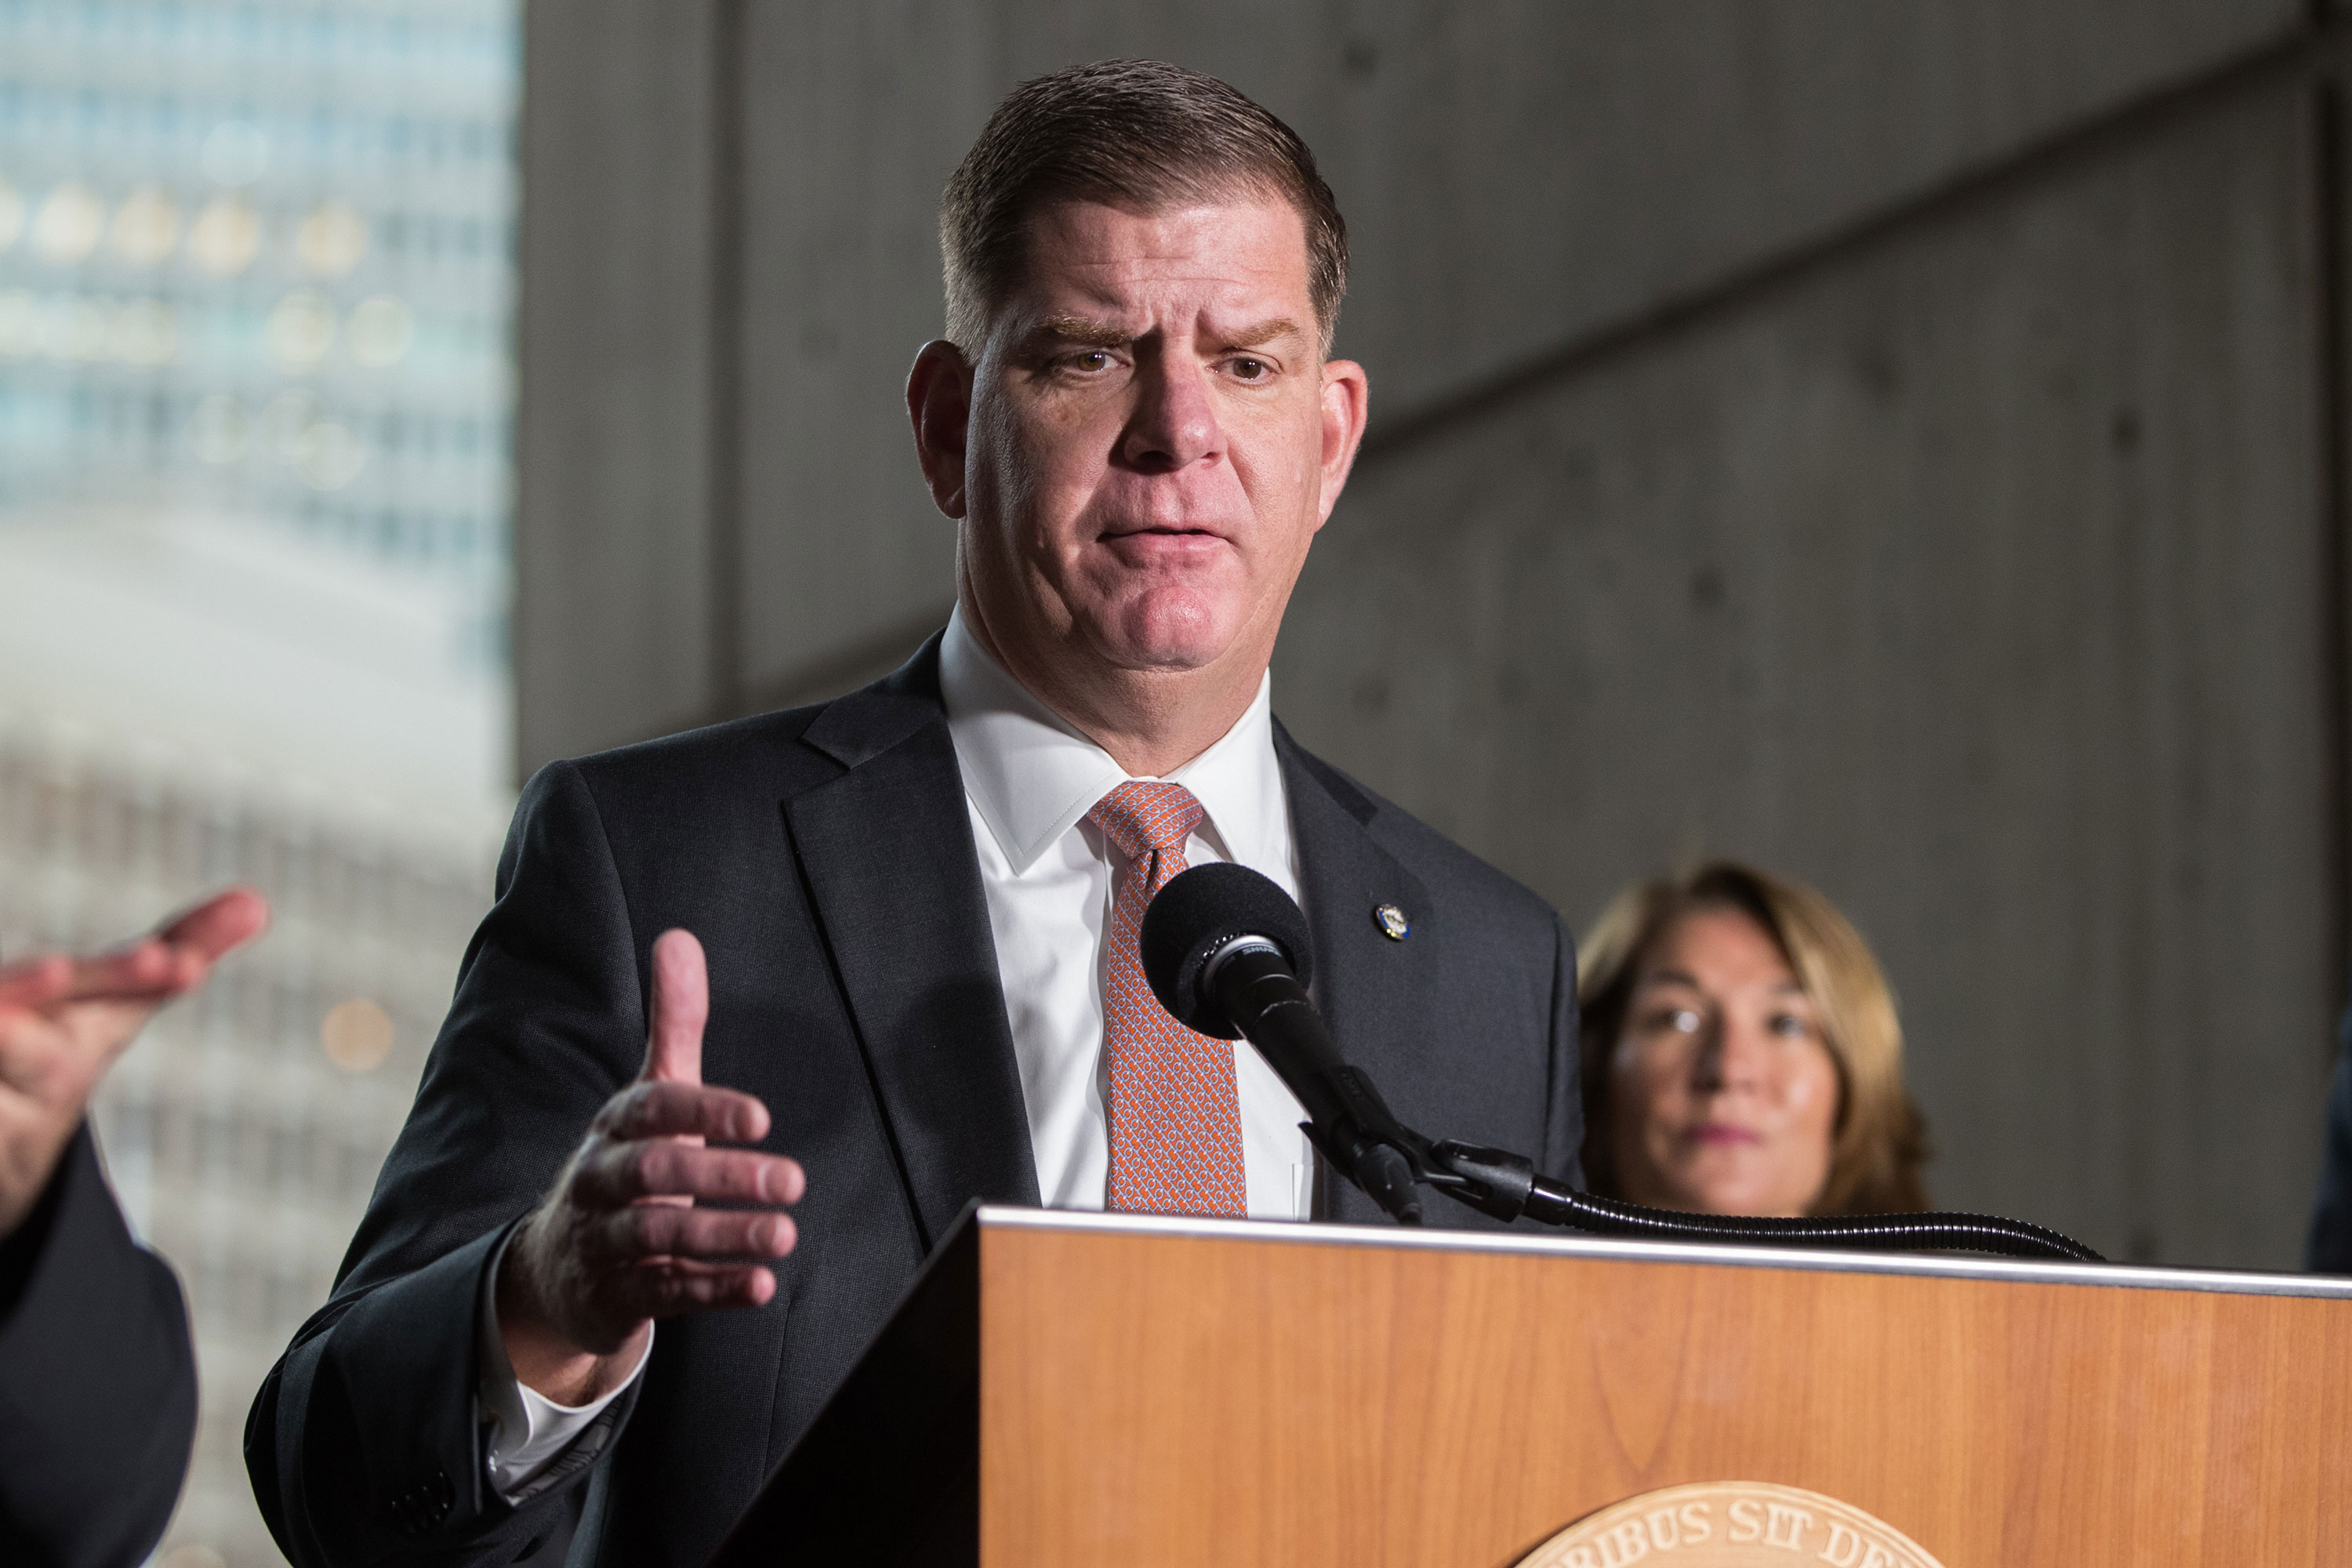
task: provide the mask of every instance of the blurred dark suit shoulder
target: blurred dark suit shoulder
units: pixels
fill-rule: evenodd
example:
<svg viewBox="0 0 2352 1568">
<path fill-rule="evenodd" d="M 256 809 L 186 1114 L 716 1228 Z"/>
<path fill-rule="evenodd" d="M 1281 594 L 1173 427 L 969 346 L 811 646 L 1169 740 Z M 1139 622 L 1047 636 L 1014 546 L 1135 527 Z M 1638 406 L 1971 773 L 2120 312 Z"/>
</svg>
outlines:
<svg viewBox="0 0 2352 1568">
<path fill-rule="evenodd" d="M 2326 1105 L 2324 1164 L 2307 1237 L 2306 1267 L 2316 1273 L 2352 1274 L 2352 1011 L 2347 1011 L 2338 1026 L 2339 1047 Z"/>
<path fill-rule="evenodd" d="M 194 1439 L 197 1386 L 185 1303 L 171 1268 L 134 1242 L 102 1173 L 88 1126 L 79 1130 L 35 1209 L 0 1246 L 0 1563 L 34 1568 L 138 1564 L 162 1536 L 180 1491 Z"/>
</svg>

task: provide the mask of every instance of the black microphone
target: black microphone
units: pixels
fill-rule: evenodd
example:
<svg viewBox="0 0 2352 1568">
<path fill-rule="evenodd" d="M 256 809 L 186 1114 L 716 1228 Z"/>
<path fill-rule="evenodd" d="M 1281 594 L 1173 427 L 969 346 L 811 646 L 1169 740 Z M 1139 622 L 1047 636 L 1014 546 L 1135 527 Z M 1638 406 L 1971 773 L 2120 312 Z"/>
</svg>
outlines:
<svg viewBox="0 0 2352 1568">
<path fill-rule="evenodd" d="M 1242 865 L 1221 861 L 1190 868 L 1171 880 L 1149 905 L 1140 931 L 1141 964 L 1155 994 L 1171 1016 L 1194 1031 L 1223 1039 L 1248 1038 L 1308 1114 L 1307 1134 L 1328 1161 L 1403 1225 L 1422 1221 L 1414 1154 L 1419 1140 L 1399 1123 L 1366 1077 L 1344 1062 L 1308 994 L 1312 956 L 1305 920 L 1297 903 L 1271 880 Z"/>
</svg>

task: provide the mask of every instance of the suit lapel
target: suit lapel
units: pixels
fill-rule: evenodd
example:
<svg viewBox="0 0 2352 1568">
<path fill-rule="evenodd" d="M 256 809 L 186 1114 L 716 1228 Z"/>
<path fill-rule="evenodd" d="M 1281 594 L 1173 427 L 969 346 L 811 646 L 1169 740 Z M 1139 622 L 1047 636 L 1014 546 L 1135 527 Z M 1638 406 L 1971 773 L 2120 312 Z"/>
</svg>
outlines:
<svg viewBox="0 0 2352 1568">
<path fill-rule="evenodd" d="M 1381 807 L 1341 775 L 1299 748 L 1277 721 L 1274 730 L 1299 858 L 1302 894 L 1314 947 L 1313 994 L 1344 1058 L 1383 1087 L 1399 1082 L 1433 1044 L 1440 933 L 1422 921 L 1432 906 L 1423 883 L 1377 843 L 1368 828 Z M 1326 1180 L 1325 1216 L 1372 1221 L 1378 1211 L 1352 1189 Z M 1402 942 L 1384 935 L 1374 915 L 1381 905 L 1395 905 L 1415 923 Z"/>
<path fill-rule="evenodd" d="M 1035 1205 L 1039 1198 L 1028 1125 L 961 780 L 938 690 L 936 637 L 905 668 L 883 682 L 835 702 L 804 731 L 803 740 L 843 764 L 846 772 L 785 802 L 785 816 L 809 892 L 913 1199 L 926 1249 L 943 1237 L 971 1198 Z"/>
</svg>

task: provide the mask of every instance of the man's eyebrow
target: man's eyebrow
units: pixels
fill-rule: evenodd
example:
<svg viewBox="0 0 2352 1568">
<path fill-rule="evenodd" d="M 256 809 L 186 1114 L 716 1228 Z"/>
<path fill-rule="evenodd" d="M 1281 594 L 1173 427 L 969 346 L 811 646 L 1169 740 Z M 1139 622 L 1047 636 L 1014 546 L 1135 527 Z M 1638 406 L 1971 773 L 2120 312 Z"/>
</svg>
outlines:
<svg viewBox="0 0 2352 1568">
<path fill-rule="evenodd" d="M 1304 335 L 1297 323 L 1287 318 L 1276 318 L 1223 336 L 1225 347 L 1235 349 L 1245 349 L 1260 347 L 1284 337 Z"/>
<path fill-rule="evenodd" d="M 1083 346 L 1108 349 L 1128 347 L 1137 340 L 1133 332 L 1101 321 L 1073 315 L 1058 315 L 1040 321 L 1032 336 Z M 1221 336 L 1218 340 L 1225 349 L 1248 349 L 1260 347 L 1286 337 L 1303 336 L 1302 329 L 1291 318 L 1275 318 Z"/>
<path fill-rule="evenodd" d="M 1125 347 L 1135 342 L 1133 333 L 1104 322 L 1070 315 L 1049 317 L 1037 325 L 1032 335 L 1084 346 L 1108 349 Z"/>
</svg>

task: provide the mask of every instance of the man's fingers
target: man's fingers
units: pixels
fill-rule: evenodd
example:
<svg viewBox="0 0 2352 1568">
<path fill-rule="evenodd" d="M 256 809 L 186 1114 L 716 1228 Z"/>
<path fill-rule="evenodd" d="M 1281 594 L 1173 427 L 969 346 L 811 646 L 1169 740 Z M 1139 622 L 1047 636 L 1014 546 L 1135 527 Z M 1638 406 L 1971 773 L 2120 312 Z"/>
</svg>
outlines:
<svg viewBox="0 0 2352 1568">
<path fill-rule="evenodd" d="M 712 1261 L 761 1260 L 786 1256 L 796 1242 L 796 1227 L 790 1216 L 773 1213 L 751 1213 L 683 1206 L 672 1204 L 640 1204 L 614 1212 L 603 1221 L 604 1244 L 611 1257 L 636 1259 L 668 1258 Z"/>
<path fill-rule="evenodd" d="M 110 951 L 83 957 L 51 953 L 0 970 L 0 1005 L 42 1007 L 90 999 L 120 998 L 158 1002 L 184 988 L 184 966 L 167 944 L 152 936 Z"/>
<path fill-rule="evenodd" d="M 712 1264 L 686 1259 L 667 1259 L 638 1265 L 625 1271 L 616 1283 L 625 1309 L 631 1316 L 662 1318 L 695 1312 L 765 1305 L 774 1296 L 775 1278 L 767 1268 L 746 1264 Z"/>
<path fill-rule="evenodd" d="M 702 1037 L 708 1014 L 708 984 L 704 952 L 698 942 L 689 931 L 673 929 L 657 937 L 652 951 L 653 1005 L 645 1076 L 648 1080 L 700 1083 Z"/>
<path fill-rule="evenodd" d="M 0 1080 L 79 1119 L 82 1102 L 104 1069 L 135 1037 L 154 1008 L 152 1001 L 107 998 L 58 1004 L 45 1011 L 0 1002 Z"/>
<path fill-rule="evenodd" d="M 733 1089 L 676 1082 L 639 1082 L 618 1093 L 599 1113 L 593 1126 L 610 1139 L 625 1142 L 664 1137 L 698 1137 L 736 1143 L 756 1142 L 766 1136 L 771 1121 L 763 1104 L 754 1097 Z"/>
<path fill-rule="evenodd" d="M 167 921 L 156 933 L 171 947 L 198 962 L 197 976 L 228 952 L 261 934 L 270 920 L 269 907 L 261 894 L 248 887 L 237 886 L 224 890 Z"/>
<path fill-rule="evenodd" d="M 86 1000 L 126 1000 L 157 1004 L 198 985 L 219 957 L 258 934 L 269 921 L 267 901 L 251 889 L 239 887 L 226 890 L 166 922 L 160 931 L 107 952 L 85 956 L 48 955 L 0 968 L 0 1004 L 38 1007 Z"/>
<path fill-rule="evenodd" d="M 796 1203 L 805 1190 L 805 1176 L 795 1161 L 751 1150 L 706 1148 L 680 1142 L 656 1140 L 613 1146 L 580 1165 L 574 1176 L 574 1201 L 595 1207 L 617 1207 L 646 1197 L 677 1197 L 772 1205 Z"/>
<path fill-rule="evenodd" d="M 49 953 L 0 966 L 0 1005 L 36 1007 L 63 997 L 69 987 L 75 970 L 74 962 L 63 954 Z"/>
</svg>

